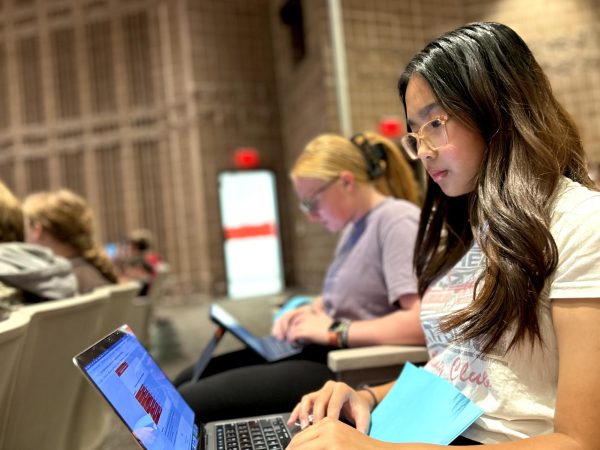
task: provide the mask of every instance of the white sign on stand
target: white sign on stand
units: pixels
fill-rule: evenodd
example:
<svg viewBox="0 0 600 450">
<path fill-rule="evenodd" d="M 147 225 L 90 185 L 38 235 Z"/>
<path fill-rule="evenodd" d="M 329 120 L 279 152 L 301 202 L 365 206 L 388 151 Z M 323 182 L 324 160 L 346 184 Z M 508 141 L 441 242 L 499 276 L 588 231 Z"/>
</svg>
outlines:
<svg viewBox="0 0 600 450">
<path fill-rule="evenodd" d="M 219 173 L 219 196 L 224 242 L 224 248 L 228 294 L 231 298 L 238 298 L 281 293 L 284 285 L 276 194 L 275 174 L 268 170 L 244 170 L 242 171 L 227 171 Z"/>
</svg>

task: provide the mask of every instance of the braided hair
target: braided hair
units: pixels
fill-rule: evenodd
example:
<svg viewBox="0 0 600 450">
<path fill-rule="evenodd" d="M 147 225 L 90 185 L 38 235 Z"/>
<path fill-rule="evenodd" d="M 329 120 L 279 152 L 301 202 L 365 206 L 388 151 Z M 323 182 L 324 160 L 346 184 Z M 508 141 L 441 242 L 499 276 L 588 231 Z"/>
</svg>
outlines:
<svg viewBox="0 0 600 450">
<path fill-rule="evenodd" d="M 29 222 L 38 224 L 56 239 L 73 247 L 79 257 L 81 257 L 96 268 L 108 280 L 114 284 L 119 280 L 112 262 L 101 246 L 97 242 L 95 236 L 95 221 L 93 212 L 87 203 L 82 197 L 67 189 L 61 189 L 53 192 L 42 192 L 33 194 L 27 197 L 23 205 L 25 216 Z"/>
</svg>

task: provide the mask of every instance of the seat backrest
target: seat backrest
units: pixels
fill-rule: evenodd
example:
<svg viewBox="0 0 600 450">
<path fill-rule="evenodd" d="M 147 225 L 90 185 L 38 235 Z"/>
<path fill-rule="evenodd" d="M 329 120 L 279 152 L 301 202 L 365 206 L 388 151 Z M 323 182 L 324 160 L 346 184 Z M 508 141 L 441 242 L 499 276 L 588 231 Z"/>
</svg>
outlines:
<svg viewBox="0 0 600 450">
<path fill-rule="evenodd" d="M 153 305 L 157 305 L 163 297 L 168 286 L 168 281 L 171 275 L 170 267 L 165 263 L 161 263 L 152 281 L 148 292 L 148 296 L 150 300 Z"/>
<path fill-rule="evenodd" d="M 0 359 L 2 366 L 0 374 L 0 450 L 6 447 L 2 444 L 6 435 L 6 421 L 10 410 L 4 405 L 9 405 L 11 399 L 16 378 L 16 372 L 15 368 L 21 354 L 22 346 L 29 321 L 29 317 L 19 314 L 12 313 L 7 319 L 0 322 Z"/>
<path fill-rule="evenodd" d="M 108 292 L 109 296 L 107 310 L 100 331 L 98 338 L 101 338 L 127 322 L 130 316 L 134 298 L 136 297 L 140 290 L 140 285 L 135 281 L 107 286 L 102 288 Z"/>
<path fill-rule="evenodd" d="M 108 434 L 112 412 L 107 406 L 101 396 L 82 376 L 68 433 L 68 448 L 83 450 L 95 450 L 101 448 Z M 97 339 L 100 339 L 128 321 L 133 305 L 133 301 L 140 289 L 140 285 L 135 282 L 122 283 L 99 288 L 108 293 L 109 297 L 105 315 L 101 325 Z"/>
<path fill-rule="evenodd" d="M 16 374 L 17 380 L 10 405 L 2 405 L 10 411 L 7 422 L 5 443 L 6 449 L 29 449 L 46 448 L 56 450 L 66 449 L 66 436 L 82 377 L 72 362 L 71 358 L 96 341 L 107 305 L 108 295 L 105 290 L 97 290 L 88 294 L 67 299 L 51 301 L 23 307 L 14 313 L 27 316 L 30 320 Z"/>
<path fill-rule="evenodd" d="M 136 336 L 149 351 L 151 347 L 150 336 L 150 328 L 152 313 L 152 305 L 148 299 L 144 297 L 137 297 L 133 300 L 132 308 L 127 323 L 129 324 Z"/>
<path fill-rule="evenodd" d="M 154 307 L 159 304 L 168 287 L 168 283 L 171 273 L 169 265 L 165 263 L 161 263 L 157 272 L 151 284 L 147 295 L 138 297 L 133 300 L 128 322 L 137 337 L 147 349 L 150 349 L 150 328 L 154 318 Z"/>
</svg>

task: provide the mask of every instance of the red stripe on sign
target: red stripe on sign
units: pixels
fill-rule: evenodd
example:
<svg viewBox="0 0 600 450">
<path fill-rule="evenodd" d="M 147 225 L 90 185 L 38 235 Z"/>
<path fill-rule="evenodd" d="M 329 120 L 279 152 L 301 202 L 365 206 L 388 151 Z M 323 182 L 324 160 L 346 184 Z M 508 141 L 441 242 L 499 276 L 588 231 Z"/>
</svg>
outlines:
<svg viewBox="0 0 600 450">
<path fill-rule="evenodd" d="M 276 228 L 274 224 L 270 223 L 266 224 L 249 226 L 244 226 L 233 228 L 224 228 L 225 239 L 235 239 L 256 237 L 267 236 L 276 236 Z"/>
</svg>

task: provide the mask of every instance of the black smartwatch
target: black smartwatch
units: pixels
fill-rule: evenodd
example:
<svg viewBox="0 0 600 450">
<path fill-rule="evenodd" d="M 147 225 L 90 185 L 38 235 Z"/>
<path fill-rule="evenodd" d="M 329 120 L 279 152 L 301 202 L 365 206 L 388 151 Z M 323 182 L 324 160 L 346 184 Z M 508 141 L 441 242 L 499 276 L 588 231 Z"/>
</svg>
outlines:
<svg viewBox="0 0 600 450">
<path fill-rule="evenodd" d="M 336 320 L 332 323 L 328 329 L 328 345 L 343 348 L 348 348 L 348 331 L 351 321 L 346 319 Z"/>
</svg>

